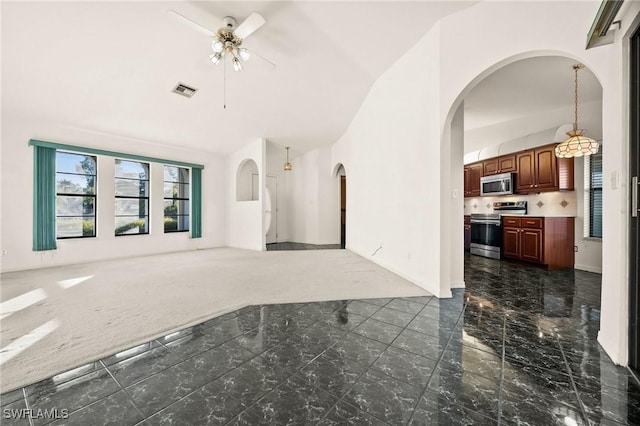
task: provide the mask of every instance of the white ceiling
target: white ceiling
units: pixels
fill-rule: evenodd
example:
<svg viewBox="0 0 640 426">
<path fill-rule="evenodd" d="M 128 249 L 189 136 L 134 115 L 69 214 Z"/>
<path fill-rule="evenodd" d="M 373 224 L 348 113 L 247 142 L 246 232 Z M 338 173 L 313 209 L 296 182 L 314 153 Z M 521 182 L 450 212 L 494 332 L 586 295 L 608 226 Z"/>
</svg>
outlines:
<svg viewBox="0 0 640 426">
<path fill-rule="evenodd" d="M 398 2 L 113 2 L 30 2 L 2 3 L 2 109 L 6 112 L 20 114 L 116 135 L 223 153 L 229 153 L 262 135 L 279 145 L 290 145 L 299 152 L 334 143 L 346 129 L 374 81 L 441 18 L 476 3 L 452 1 Z M 266 24 L 245 40 L 245 46 L 276 63 L 275 69 L 257 57 L 252 58 L 240 73 L 227 69 L 226 92 L 227 109 L 223 109 L 223 67 L 210 64 L 208 57 L 211 51 L 209 38 L 167 14 L 170 8 L 214 30 L 222 25 L 221 18 L 230 14 L 241 22 L 254 10 L 266 18 Z M 179 81 L 199 89 L 191 100 L 170 92 Z"/>
<path fill-rule="evenodd" d="M 467 132 L 489 127 L 500 128 L 511 122 L 518 123 L 525 117 L 529 122 L 537 120 L 534 124 L 538 131 L 573 122 L 574 88 L 575 76 L 573 66 L 577 61 L 568 57 L 548 56 L 521 60 L 497 70 L 478 83 L 464 99 L 465 128 Z M 588 68 L 584 68 L 578 73 L 579 105 L 602 101 L 602 87 L 593 73 Z M 596 123 L 584 123 L 587 128 L 596 126 Z"/>
</svg>

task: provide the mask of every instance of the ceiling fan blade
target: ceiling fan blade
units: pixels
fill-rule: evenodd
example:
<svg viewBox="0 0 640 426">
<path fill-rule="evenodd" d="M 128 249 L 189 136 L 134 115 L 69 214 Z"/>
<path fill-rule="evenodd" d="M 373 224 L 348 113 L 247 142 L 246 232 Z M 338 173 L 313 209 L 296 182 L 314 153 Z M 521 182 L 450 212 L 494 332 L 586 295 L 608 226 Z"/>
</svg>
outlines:
<svg viewBox="0 0 640 426">
<path fill-rule="evenodd" d="M 172 16 L 196 30 L 197 30 L 207 35 L 211 36 L 215 35 L 215 32 L 208 29 L 194 21 L 188 18 L 173 10 L 169 10 L 167 13 Z"/>
<path fill-rule="evenodd" d="M 243 40 L 263 25 L 265 22 L 264 18 L 260 14 L 253 12 L 247 19 L 234 30 L 234 34 Z"/>
<path fill-rule="evenodd" d="M 256 53 L 255 51 L 247 49 L 250 53 L 252 55 L 254 55 L 259 58 L 266 62 L 275 68 L 278 66 L 273 62 L 267 59 L 263 56 Z"/>
</svg>

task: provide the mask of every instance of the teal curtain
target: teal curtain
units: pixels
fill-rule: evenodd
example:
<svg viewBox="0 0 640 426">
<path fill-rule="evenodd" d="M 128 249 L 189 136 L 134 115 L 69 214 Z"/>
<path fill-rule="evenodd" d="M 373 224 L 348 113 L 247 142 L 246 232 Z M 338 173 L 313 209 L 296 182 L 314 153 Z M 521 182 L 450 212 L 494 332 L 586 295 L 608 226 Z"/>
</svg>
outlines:
<svg viewBox="0 0 640 426">
<path fill-rule="evenodd" d="M 33 207 L 33 251 L 53 250 L 57 248 L 56 241 L 56 149 L 47 147 L 34 146 L 34 184 Z"/>
<path fill-rule="evenodd" d="M 202 211 L 201 213 L 202 205 L 202 185 L 201 180 L 202 168 L 192 168 L 192 210 L 191 215 L 192 219 L 191 230 L 191 238 L 202 238 Z"/>
</svg>

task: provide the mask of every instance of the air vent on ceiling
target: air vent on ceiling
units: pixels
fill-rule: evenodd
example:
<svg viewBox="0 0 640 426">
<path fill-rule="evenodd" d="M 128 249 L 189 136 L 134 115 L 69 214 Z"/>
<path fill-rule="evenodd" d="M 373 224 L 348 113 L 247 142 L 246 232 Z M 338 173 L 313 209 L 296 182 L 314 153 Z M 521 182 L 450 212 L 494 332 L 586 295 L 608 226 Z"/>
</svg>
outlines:
<svg viewBox="0 0 640 426">
<path fill-rule="evenodd" d="M 197 89 L 188 86 L 182 83 L 178 83 L 176 87 L 172 91 L 176 93 L 184 96 L 190 98 L 196 93 Z"/>
</svg>

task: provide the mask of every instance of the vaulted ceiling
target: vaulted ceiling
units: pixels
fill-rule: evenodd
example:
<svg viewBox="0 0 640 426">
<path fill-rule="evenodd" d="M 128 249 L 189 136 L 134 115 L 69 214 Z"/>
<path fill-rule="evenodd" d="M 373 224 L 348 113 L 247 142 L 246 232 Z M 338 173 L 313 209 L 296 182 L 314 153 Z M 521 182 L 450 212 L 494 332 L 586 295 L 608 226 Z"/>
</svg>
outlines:
<svg viewBox="0 0 640 426">
<path fill-rule="evenodd" d="M 227 154 L 262 135 L 279 145 L 291 145 L 299 152 L 334 143 L 346 129 L 374 81 L 442 17 L 472 5 L 477 2 L 360 2 L 115 2 L 2 2 L 2 113 L 23 115 L 111 134 Z M 253 10 L 261 13 L 267 23 L 245 40 L 245 46 L 274 63 L 275 67 L 255 56 L 238 72 L 214 65 L 208 59 L 211 50 L 209 38 L 168 14 L 168 10 L 174 10 L 214 31 L 222 25 L 222 17 L 233 16 L 241 23 Z M 178 81 L 197 88 L 197 93 L 190 99 L 171 92 Z"/>
</svg>

